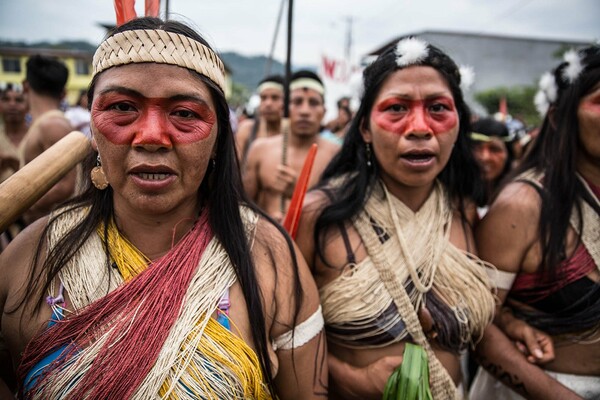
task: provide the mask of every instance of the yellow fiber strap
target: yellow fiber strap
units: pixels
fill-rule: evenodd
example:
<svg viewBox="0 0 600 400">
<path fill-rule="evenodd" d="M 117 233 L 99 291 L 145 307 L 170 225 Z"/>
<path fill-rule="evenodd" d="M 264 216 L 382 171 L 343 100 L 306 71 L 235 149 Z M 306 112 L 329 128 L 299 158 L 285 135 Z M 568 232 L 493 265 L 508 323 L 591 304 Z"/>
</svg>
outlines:
<svg viewBox="0 0 600 400">
<path fill-rule="evenodd" d="M 211 388 L 216 387 L 233 387 L 239 384 L 243 387 L 244 399 L 266 400 L 271 398 L 264 383 L 263 375 L 258 358 L 253 350 L 239 337 L 235 335 L 210 317 L 199 342 L 194 340 L 198 332 L 192 332 L 183 345 L 181 350 L 182 354 L 189 353 L 187 346 L 192 343 L 198 343 L 195 355 L 183 376 L 179 380 L 195 398 L 219 399 L 218 394 Z M 219 372 L 220 369 L 227 369 L 237 378 L 235 382 L 226 382 L 221 379 L 228 375 Z M 171 379 L 167 379 L 163 384 L 158 395 L 163 398 L 172 385 Z M 207 360 L 211 360 L 212 375 L 206 373 L 206 368 L 198 368 L 199 365 Z M 172 391 L 166 399 L 178 399 L 176 391 Z M 200 354 L 207 358 L 203 360 L 195 358 Z"/>
<path fill-rule="evenodd" d="M 116 264 L 119 271 L 125 282 L 129 281 L 147 268 L 151 261 L 126 238 L 121 235 L 113 219 L 108 226 L 107 238 L 111 256 Z M 101 223 L 97 229 L 98 234 L 102 237 L 104 236 L 104 227 Z"/>
<path fill-rule="evenodd" d="M 242 384 L 245 399 L 252 399 L 263 400 L 272 399 L 264 383 L 263 375 L 259 360 L 254 350 L 247 345 L 245 341 L 228 330 L 214 319 L 210 317 L 200 340 L 195 340 L 199 332 L 195 330 L 190 333 L 180 350 L 181 354 L 189 354 L 188 345 L 196 343 L 197 345 L 185 374 L 178 379 L 181 384 L 197 398 L 205 398 L 216 399 L 220 397 L 213 387 L 232 387 Z M 144 271 L 151 261 L 135 247 L 128 239 L 121 235 L 113 220 L 108 227 L 107 235 L 110 252 L 125 283 Z M 162 385 L 159 394 L 162 399 L 172 386 L 172 379 L 168 378 Z M 236 378 L 237 382 L 224 382 L 221 378 L 229 376 L 219 372 L 226 368 Z M 198 368 L 199 365 L 210 361 L 212 375 L 206 373 L 206 368 Z M 171 391 L 167 399 L 179 399 L 178 391 Z M 96 230 L 100 236 L 104 236 L 104 227 L 101 223 Z"/>
</svg>

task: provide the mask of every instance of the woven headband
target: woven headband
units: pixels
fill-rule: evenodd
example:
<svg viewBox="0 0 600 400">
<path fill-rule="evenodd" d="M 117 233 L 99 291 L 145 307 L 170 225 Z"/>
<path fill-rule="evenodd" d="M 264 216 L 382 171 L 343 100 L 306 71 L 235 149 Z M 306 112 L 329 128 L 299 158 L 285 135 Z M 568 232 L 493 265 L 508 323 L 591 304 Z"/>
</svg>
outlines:
<svg viewBox="0 0 600 400">
<path fill-rule="evenodd" d="M 93 76 L 111 67 L 135 63 L 154 63 L 175 65 L 195 71 L 209 78 L 220 87 L 223 92 L 225 91 L 225 80 L 224 65 L 217 55 L 206 46 L 186 36 L 162 30 L 132 30 L 119 33 L 106 39 L 95 52 L 93 59 Z"/>
<path fill-rule="evenodd" d="M 325 92 L 325 88 L 321 83 L 314 79 L 308 78 L 300 78 L 293 80 L 290 84 L 290 90 L 301 89 L 311 89 L 316 91 L 324 97 Z"/>
<path fill-rule="evenodd" d="M 270 89 L 274 89 L 282 92 L 284 91 L 284 87 L 282 84 L 275 82 L 270 81 L 266 81 L 258 86 L 257 91 L 258 93 L 262 93 L 265 90 Z"/>
<path fill-rule="evenodd" d="M 488 142 L 492 140 L 492 138 L 496 138 L 503 142 L 508 142 L 512 141 L 512 137 L 511 136 L 505 137 L 494 135 L 490 135 L 482 133 L 476 132 L 471 132 L 470 134 L 470 138 L 475 141 L 486 142 Z"/>
</svg>

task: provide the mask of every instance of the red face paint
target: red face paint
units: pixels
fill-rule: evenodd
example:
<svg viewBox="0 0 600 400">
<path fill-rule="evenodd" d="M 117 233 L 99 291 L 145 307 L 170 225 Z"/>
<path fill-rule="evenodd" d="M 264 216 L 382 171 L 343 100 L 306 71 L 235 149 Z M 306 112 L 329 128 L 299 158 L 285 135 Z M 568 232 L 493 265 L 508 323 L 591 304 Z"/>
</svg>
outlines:
<svg viewBox="0 0 600 400">
<path fill-rule="evenodd" d="M 413 100 L 396 97 L 384 99 L 375 105 L 372 112 L 372 119 L 381 129 L 401 135 L 413 132 L 430 132 L 433 134 L 439 134 L 449 132 L 458 122 L 458 117 L 455 108 L 454 102 L 451 98 L 443 96 L 422 100 Z"/>
<path fill-rule="evenodd" d="M 581 109 L 589 112 L 598 113 L 600 112 L 600 87 L 599 87 L 593 91 L 588 95 L 583 98 L 580 104 Z"/>
<path fill-rule="evenodd" d="M 91 112 L 94 124 L 98 131 L 114 144 L 155 145 L 170 147 L 174 144 L 188 144 L 202 140 L 209 136 L 216 119 L 214 112 L 200 99 L 188 96 L 177 96 L 169 98 L 147 98 L 135 93 L 130 93 L 126 90 L 112 90 L 99 94 L 93 103 Z"/>
</svg>

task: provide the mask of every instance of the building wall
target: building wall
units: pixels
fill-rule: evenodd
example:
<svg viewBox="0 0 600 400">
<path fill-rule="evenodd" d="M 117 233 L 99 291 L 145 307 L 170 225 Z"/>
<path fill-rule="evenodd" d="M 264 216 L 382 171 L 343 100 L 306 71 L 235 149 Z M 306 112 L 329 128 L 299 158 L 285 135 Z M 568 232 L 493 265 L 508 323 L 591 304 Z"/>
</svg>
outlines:
<svg viewBox="0 0 600 400">
<path fill-rule="evenodd" d="M 57 57 L 66 65 L 69 71 L 69 77 L 66 86 L 66 100 L 71 106 L 77 102 L 79 95 L 82 90 L 87 90 L 92 77 L 91 73 L 92 69 L 91 62 L 93 54 L 91 53 L 87 54 L 80 52 L 74 55 L 69 54 L 69 51 L 57 51 L 50 49 L 23 49 L 7 47 L 7 48 L 0 47 L 0 84 L 5 83 L 12 83 L 21 84 L 25 78 L 26 64 L 28 57 L 34 54 L 39 54 Z M 3 70 L 3 58 L 18 58 L 20 61 L 20 72 L 8 72 Z M 232 81 L 230 73 L 226 69 L 225 78 L 225 94 L 226 98 L 230 97 L 232 90 Z M 87 64 L 87 73 L 77 73 L 77 62 Z"/>
<path fill-rule="evenodd" d="M 79 94 L 82 90 L 86 90 L 91 80 L 91 62 L 92 54 L 83 54 L 79 53 L 72 55 L 69 52 L 44 49 L 38 49 L 0 48 L 0 83 L 13 83 L 20 84 L 25 80 L 26 65 L 27 59 L 34 54 L 39 54 L 56 57 L 64 63 L 69 71 L 69 75 L 66 86 L 66 100 L 69 104 L 73 104 L 78 100 Z M 6 59 L 13 59 L 17 57 L 20 61 L 20 72 L 8 72 L 3 69 L 3 61 Z M 86 73 L 77 72 L 77 66 L 78 63 L 83 65 L 87 69 Z"/>
</svg>

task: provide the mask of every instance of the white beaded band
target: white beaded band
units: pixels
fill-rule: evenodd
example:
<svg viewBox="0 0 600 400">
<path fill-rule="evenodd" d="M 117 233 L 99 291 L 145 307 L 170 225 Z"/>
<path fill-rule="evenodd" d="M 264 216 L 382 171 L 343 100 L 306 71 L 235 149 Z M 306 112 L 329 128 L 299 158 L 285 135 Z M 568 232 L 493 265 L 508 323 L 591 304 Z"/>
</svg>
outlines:
<svg viewBox="0 0 600 400">
<path fill-rule="evenodd" d="M 206 46 L 186 36 L 162 30 L 131 30 L 115 34 L 104 41 L 95 52 L 93 59 L 93 76 L 111 67 L 135 63 L 155 63 L 175 65 L 195 71 L 209 78 L 224 91 L 225 87 L 225 78 L 224 65 L 217 55 Z"/>
</svg>

